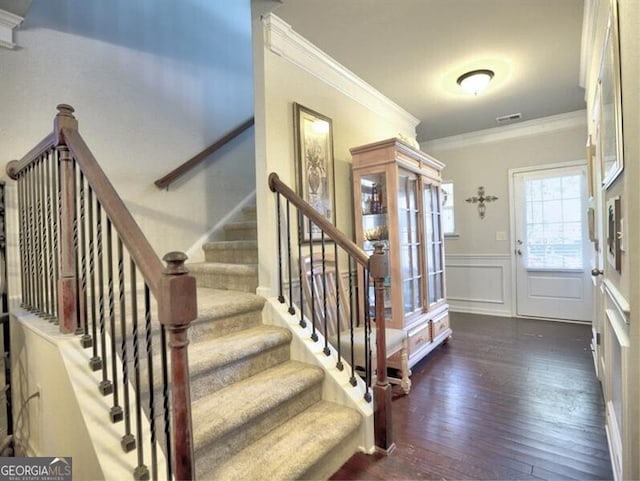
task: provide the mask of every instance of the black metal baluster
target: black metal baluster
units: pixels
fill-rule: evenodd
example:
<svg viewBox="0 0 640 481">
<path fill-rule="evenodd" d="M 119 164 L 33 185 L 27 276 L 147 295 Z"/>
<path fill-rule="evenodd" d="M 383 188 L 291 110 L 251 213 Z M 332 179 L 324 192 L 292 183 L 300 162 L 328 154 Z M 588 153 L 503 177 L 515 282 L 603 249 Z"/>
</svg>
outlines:
<svg viewBox="0 0 640 481">
<path fill-rule="evenodd" d="M 102 359 L 98 354 L 98 347 L 96 306 L 95 251 L 95 245 L 94 236 L 95 232 L 94 215 L 94 206 L 93 191 L 89 187 L 88 196 L 88 205 L 89 209 L 88 214 L 89 236 L 89 276 L 91 307 L 92 343 L 92 357 L 90 360 L 90 366 L 93 371 L 102 370 Z"/>
<path fill-rule="evenodd" d="M 169 384 L 168 363 L 168 358 L 167 354 L 168 348 L 165 325 L 161 325 L 161 351 L 162 369 L 163 389 L 162 393 L 163 399 L 163 414 L 164 426 L 166 463 L 167 479 L 172 479 L 172 462 L 173 456 L 171 442 L 170 408 Z"/>
<path fill-rule="evenodd" d="M 48 313 L 49 320 L 56 317 L 54 296 L 55 296 L 54 282 L 56 281 L 54 271 L 54 258 L 55 254 L 53 250 L 53 207 L 51 183 L 51 178 L 53 174 L 53 165 L 54 157 L 49 154 L 45 167 L 46 200 L 47 236 L 46 252 L 47 262 L 47 270 L 48 276 L 45 281 L 50 293 L 50 299 Z"/>
<path fill-rule="evenodd" d="M 91 347 L 93 343 L 93 339 L 89 333 L 87 283 L 87 246 L 86 223 L 86 195 L 84 174 L 80 170 L 80 179 L 79 194 L 80 200 L 79 204 L 80 246 L 80 290 L 79 294 L 80 320 L 80 325 L 82 328 L 82 335 L 80 341 L 83 348 L 87 348 Z"/>
<path fill-rule="evenodd" d="M 36 313 L 41 316 L 45 314 L 43 282 L 42 261 L 42 246 L 43 214 L 41 194 L 41 178 L 42 156 L 34 164 L 34 194 L 35 216 L 34 220 L 35 240 L 35 281 L 34 285 L 35 289 L 35 303 Z"/>
<path fill-rule="evenodd" d="M 337 327 L 336 332 L 336 348 L 338 353 L 336 367 L 336 368 L 341 371 L 345 368 L 342 362 L 341 335 L 342 320 L 341 309 L 341 301 L 340 294 L 341 296 L 340 281 L 340 273 L 338 257 L 338 251 L 337 244 L 334 242 L 334 253 L 335 275 L 336 297 L 336 323 Z M 353 351 L 353 346 L 351 346 L 351 350 Z"/>
<path fill-rule="evenodd" d="M 370 275 L 369 267 L 367 266 L 364 270 L 363 286 L 365 290 L 365 304 L 364 327 L 365 367 L 364 365 L 365 373 L 365 378 L 366 390 L 364 398 L 367 402 L 371 402 L 372 396 L 370 390 L 372 382 L 372 375 L 370 338 L 371 326 L 370 303 L 369 295 Z"/>
<path fill-rule="evenodd" d="M 84 333 L 83 304 L 83 298 L 80 271 L 81 269 L 81 258 L 79 242 L 79 224 L 80 220 L 78 196 L 80 179 L 79 176 L 80 170 L 77 165 L 75 158 L 72 158 L 72 168 L 74 185 L 73 190 L 76 196 L 74 200 L 73 231 L 73 241 L 75 261 L 75 268 L 76 298 L 76 325 L 75 334 L 80 335 Z"/>
<path fill-rule="evenodd" d="M 144 289 L 144 303 L 145 325 L 145 336 L 147 359 L 148 380 L 149 388 L 149 419 L 151 439 L 150 441 L 151 457 L 151 465 L 152 479 L 157 479 L 157 439 L 155 413 L 155 400 L 154 387 L 153 364 L 151 317 L 150 294 L 148 285 L 145 282 Z"/>
<path fill-rule="evenodd" d="M 330 350 L 328 346 L 328 334 L 329 317 L 327 299 L 327 276 L 326 269 L 325 234 L 324 230 L 321 230 L 321 251 L 322 273 L 322 288 L 323 310 L 323 323 L 324 345 L 323 352 L 326 356 L 330 356 Z M 337 283 L 336 285 L 336 291 L 337 289 Z"/>
<path fill-rule="evenodd" d="M 33 167 L 31 164 L 26 172 L 27 188 L 27 192 L 28 223 L 27 241 L 28 249 L 28 270 L 27 274 L 28 278 L 28 295 L 26 301 L 27 309 L 33 312 L 34 308 L 34 250 L 35 252 L 34 240 L 35 236 L 33 230 L 34 225 L 33 220 L 34 215 L 33 194 Z"/>
<path fill-rule="evenodd" d="M 46 319 L 50 319 L 50 296 L 48 280 L 48 260 L 46 247 L 47 245 L 47 235 L 46 198 L 45 194 L 46 174 L 46 168 L 49 158 L 49 153 L 44 153 L 38 166 L 39 172 L 38 192 L 39 198 L 39 215 L 40 221 L 39 226 L 41 242 L 39 254 L 39 261 L 41 273 L 39 287 L 42 292 L 42 296 L 41 315 Z"/>
<path fill-rule="evenodd" d="M 281 207 L 281 197 L 277 192 L 276 197 L 277 224 L 278 254 L 278 277 L 279 279 L 278 294 L 279 292 L 278 299 L 281 304 L 285 302 L 285 299 L 283 293 L 283 270 L 282 261 L 283 263 L 282 254 L 282 244 Z"/>
<path fill-rule="evenodd" d="M 107 395 L 113 393 L 113 386 L 111 382 L 108 378 L 107 357 L 107 352 L 105 326 L 105 319 L 104 270 L 102 228 L 102 211 L 100 203 L 96 201 L 96 242 L 98 270 L 98 303 L 99 315 L 98 315 L 100 334 L 100 344 L 102 361 L 102 380 L 99 385 L 99 390 L 103 395 Z"/>
<path fill-rule="evenodd" d="M 58 323 L 58 305 L 59 307 L 58 292 L 59 264 L 60 255 L 59 236 L 59 231 L 60 221 L 59 217 L 61 209 L 61 195 L 59 179 L 60 166 L 59 154 L 57 150 L 53 152 L 52 172 L 51 179 L 52 190 L 55 197 L 52 202 L 53 212 L 53 223 L 52 227 L 53 233 L 53 240 L 54 280 L 52 285 L 53 289 L 53 305 L 54 323 Z"/>
<path fill-rule="evenodd" d="M 310 283 L 311 308 L 310 310 L 312 331 L 311 338 L 314 342 L 318 342 L 318 336 L 316 330 L 316 293 L 317 289 L 316 285 L 315 270 L 313 250 L 313 246 L 311 242 L 309 245 L 309 257 Z M 311 222 L 309 219 L 309 232 L 311 232 Z"/>
<path fill-rule="evenodd" d="M 357 301 L 359 295 L 356 282 L 355 296 L 356 302 L 353 301 L 354 297 L 353 264 L 353 259 L 349 254 L 348 259 L 348 269 L 349 289 L 350 307 L 351 305 L 349 322 L 350 328 L 350 359 L 351 371 L 350 384 L 355 387 L 357 385 L 354 347 L 354 331 L 356 326 L 359 326 L 360 322 L 354 323 L 354 318 L 356 315 L 358 320 L 359 318 L 360 307 Z"/>
<path fill-rule="evenodd" d="M 28 282 L 25 273 L 27 271 L 26 266 L 27 253 L 25 236 L 26 238 L 26 209 L 24 197 L 25 197 L 25 178 L 23 173 L 18 179 L 18 203 L 19 225 L 19 247 L 20 255 L 21 287 L 21 305 L 25 307 L 25 297 L 28 290 Z"/>
<path fill-rule="evenodd" d="M 137 445 L 136 445 L 138 465 L 134 470 L 134 480 L 144 480 L 149 479 L 149 473 L 148 469 L 144 464 L 144 459 L 142 437 L 142 415 L 141 396 L 140 365 L 138 339 L 138 324 L 136 268 L 135 263 L 131 259 L 131 305 L 132 327 L 133 352 L 134 360 L 134 389 L 136 409 L 136 437 Z"/>
<path fill-rule="evenodd" d="M 125 433 L 121 440 L 121 446 L 125 453 L 135 449 L 135 438 L 131 431 L 131 420 L 129 390 L 128 361 L 127 336 L 126 319 L 126 302 L 123 246 L 122 239 L 118 237 L 117 244 L 118 284 L 120 316 L 121 354 L 123 397 L 123 412 L 125 428 Z"/>
<path fill-rule="evenodd" d="M 299 325 L 303 328 L 307 327 L 307 323 L 304 316 L 304 303 L 303 280 L 303 275 L 307 275 L 303 270 L 302 243 L 302 227 L 303 219 L 301 211 L 298 211 L 297 233 L 298 257 L 299 260 L 298 265 L 298 273 L 299 295 L 300 317 Z M 287 227 L 290 229 L 290 226 Z M 290 281 L 291 284 L 291 278 Z"/>
<path fill-rule="evenodd" d="M 295 309 L 293 305 L 293 297 L 292 290 L 293 288 L 291 280 L 292 280 L 292 261 L 291 250 L 290 219 L 290 203 L 287 199 L 287 246 L 288 258 L 289 298 L 289 306 L 288 310 L 289 314 L 294 315 L 295 313 Z"/>
<path fill-rule="evenodd" d="M 123 420 L 123 411 L 119 403 L 119 395 L 117 369 L 118 357 L 117 359 L 116 336 L 115 307 L 114 278 L 113 273 L 113 252 L 112 225 L 111 221 L 107 216 L 106 221 L 107 266 L 108 290 L 109 323 L 110 335 L 111 360 L 113 404 L 110 410 L 110 418 L 113 423 Z"/>
</svg>

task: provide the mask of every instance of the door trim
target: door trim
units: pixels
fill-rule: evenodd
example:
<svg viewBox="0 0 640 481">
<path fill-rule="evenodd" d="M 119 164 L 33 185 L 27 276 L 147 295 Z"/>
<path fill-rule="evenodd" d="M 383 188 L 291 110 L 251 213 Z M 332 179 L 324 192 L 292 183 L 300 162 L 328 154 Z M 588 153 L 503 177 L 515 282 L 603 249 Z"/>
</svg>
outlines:
<svg viewBox="0 0 640 481">
<path fill-rule="evenodd" d="M 517 301 L 516 303 L 517 289 L 516 278 L 517 260 L 515 250 L 516 227 L 515 210 L 515 188 L 513 179 L 515 174 L 527 173 L 558 168 L 586 166 L 587 164 L 586 160 L 576 160 L 564 162 L 554 163 L 508 169 L 509 214 L 510 226 L 510 241 L 509 250 L 511 262 L 511 297 L 513 300 L 511 307 L 511 316 L 516 318 L 517 312 Z"/>
</svg>

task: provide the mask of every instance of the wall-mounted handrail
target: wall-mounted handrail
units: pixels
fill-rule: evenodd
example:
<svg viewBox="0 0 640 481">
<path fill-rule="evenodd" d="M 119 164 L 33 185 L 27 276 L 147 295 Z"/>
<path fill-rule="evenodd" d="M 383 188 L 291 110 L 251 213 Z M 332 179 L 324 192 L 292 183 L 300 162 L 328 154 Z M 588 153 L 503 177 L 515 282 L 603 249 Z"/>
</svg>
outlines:
<svg viewBox="0 0 640 481">
<path fill-rule="evenodd" d="M 242 123 L 205 149 L 161 178 L 153 183 L 160 189 L 167 188 L 180 177 L 199 164 L 216 151 L 249 128 L 254 125 L 254 116 Z"/>
</svg>

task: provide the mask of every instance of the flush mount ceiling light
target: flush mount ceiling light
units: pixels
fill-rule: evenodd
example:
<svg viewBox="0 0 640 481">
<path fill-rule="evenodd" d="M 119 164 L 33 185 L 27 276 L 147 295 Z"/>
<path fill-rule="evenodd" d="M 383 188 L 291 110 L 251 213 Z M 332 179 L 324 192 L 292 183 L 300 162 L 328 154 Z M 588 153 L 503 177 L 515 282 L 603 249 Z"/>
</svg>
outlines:
<svg viewBox="0 0 640 481">
<path fill-rule="evenodd" d="M 457 82 L 463 90 L 471 94 L 476 95 L 487 87 L 494 75 L 493 70 L 483 69 L 470 71 L 458 77 Z"/>
</svg>

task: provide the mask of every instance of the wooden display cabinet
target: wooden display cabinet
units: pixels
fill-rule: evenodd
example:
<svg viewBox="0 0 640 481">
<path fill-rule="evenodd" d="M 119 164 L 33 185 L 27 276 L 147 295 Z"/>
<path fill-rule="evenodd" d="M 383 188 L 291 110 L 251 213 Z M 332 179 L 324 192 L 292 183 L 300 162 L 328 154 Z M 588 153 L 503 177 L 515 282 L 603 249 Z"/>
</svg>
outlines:
<svg viewBox="0 0 640 481">
<path fill-rule="evenodd" d="M 445 298 L 444 245 L 441 224 L 441 171 L 444 164 L 396 138 L 351 148 L 352 159 L 356 241 L 370 255 L 376 242 L 381 242 L 388 253 L 389 275 L 385 283 L 385 300 L 386 326 L 405 330 L 409 337 L 409 363 L 410 367 L 451 336 L 448 314 L 448 305 Z M 373 289 L 371 285 L 368 294 L 373 307 Z M 389 366 L 396 367 L 393 359 Z"/>
</svg>

